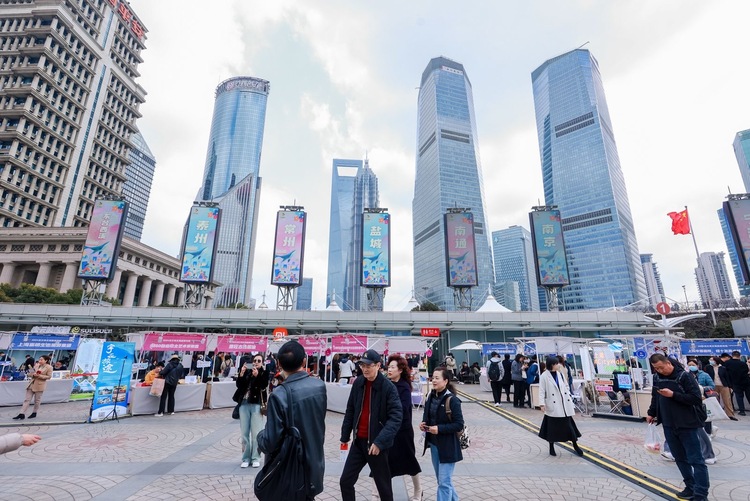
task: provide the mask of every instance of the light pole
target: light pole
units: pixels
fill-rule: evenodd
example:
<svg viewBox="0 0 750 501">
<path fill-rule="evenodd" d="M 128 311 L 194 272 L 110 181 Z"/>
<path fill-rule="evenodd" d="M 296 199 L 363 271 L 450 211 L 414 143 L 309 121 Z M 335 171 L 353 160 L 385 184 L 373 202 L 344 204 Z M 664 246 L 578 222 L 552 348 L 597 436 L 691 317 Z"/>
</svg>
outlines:
<svg viewBox="0 0 750 501">
<path fill-rule="evenodd" d="M 686 285 L 682 285 L 683 291 L 685 296 L 686 304 L 685 302 L 686 308 L 687 311 L 689 309 L 689 305 L 686 290 Z"/>
</svg>

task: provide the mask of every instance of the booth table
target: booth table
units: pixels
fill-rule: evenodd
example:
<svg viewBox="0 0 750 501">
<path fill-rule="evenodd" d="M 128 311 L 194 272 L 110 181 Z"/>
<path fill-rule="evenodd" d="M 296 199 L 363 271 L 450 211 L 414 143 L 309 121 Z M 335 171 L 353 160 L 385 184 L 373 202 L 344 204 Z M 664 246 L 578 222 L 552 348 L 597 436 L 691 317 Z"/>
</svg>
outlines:
<svg viewBox="0 0 750 501">
<path fill-rule="evenodd" d="M 352 386 L 348 384 L 344 386 L 342 386 L 337 383 L 326 383 L 327 399 L 327 410 L 340 413 L 345 413 L 347 404 Z"/>
<path fill-rule="evenodd" d="M 646 417 L 651 401 L 652 393 L 650 388 L 646 390 L 629 390 L 633 415 L 637 417 Z"/>
<path fill-rule="evenodd" d="M 175 412 L 192 411 L 203 409 L 207 385 L 204 383 L 196 384 L 179 384 L 176 389 L 175 396 Z M 136 415 L 153 414 L 157 413 L 160 399 L 149 395 L 150 386 L 132 386 L 130 396 L 130 404 L 131 414 Z"/>
<path fill-rule="evenodd" d="M 236 382 L 231 380 L 227 381 L 212 382 L 207 385 L 206 398 L 206 407 L 212 409 L 232 407 L 236 406 L 238 404 L 232 400 L 232 398 L 237 389 Z"/>
<path fill-rule="evenodd" d="M 492 391 L 491 385 L 489 380 L 486 374 L 480 374 L 479 379 L 479 384 L 481 391 L 490 392 Z M 483 373 L 486 372 L 484 368 L 482 370 Z"/>
<path fill-rule="evenodd" d="M 51 379 L 47 381 L 46 388 L 42 396 L 42 403 L 60 403 L 69 401 L 73 386 L 73 379 Z M 22 405 L 26 394 L 26 389 L 30 381 L 8 381 L 0 383 L 0 406 L 18 406 Z"/>
</svg>

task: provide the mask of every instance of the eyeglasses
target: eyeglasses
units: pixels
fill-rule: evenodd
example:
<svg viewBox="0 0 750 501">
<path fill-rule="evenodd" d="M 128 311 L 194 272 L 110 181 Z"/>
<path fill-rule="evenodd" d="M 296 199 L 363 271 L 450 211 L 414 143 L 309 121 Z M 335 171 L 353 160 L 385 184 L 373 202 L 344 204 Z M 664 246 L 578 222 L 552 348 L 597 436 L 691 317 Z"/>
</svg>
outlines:
<svg viewBox="0 0 750 501">
<path fill-rule="evenodd" d="M 256 359 L 252 361 L 255 363 L 261 363 L 264 361 L 261 359 Z"/>
</svg>

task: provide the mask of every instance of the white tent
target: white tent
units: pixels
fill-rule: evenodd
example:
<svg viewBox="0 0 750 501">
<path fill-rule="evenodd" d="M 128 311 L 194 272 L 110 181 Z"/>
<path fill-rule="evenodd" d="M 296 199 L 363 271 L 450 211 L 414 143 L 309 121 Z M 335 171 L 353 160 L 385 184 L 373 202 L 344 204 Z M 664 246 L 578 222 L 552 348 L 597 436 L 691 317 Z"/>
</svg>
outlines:
<svg viewBox="0 0 750 501">
<path fill-rule="evenodd" d="M 497 302 L 490 289 L 484 303 L 476 312 L 511 312 L 511 310 L 502 305 Z"/>
</svg>

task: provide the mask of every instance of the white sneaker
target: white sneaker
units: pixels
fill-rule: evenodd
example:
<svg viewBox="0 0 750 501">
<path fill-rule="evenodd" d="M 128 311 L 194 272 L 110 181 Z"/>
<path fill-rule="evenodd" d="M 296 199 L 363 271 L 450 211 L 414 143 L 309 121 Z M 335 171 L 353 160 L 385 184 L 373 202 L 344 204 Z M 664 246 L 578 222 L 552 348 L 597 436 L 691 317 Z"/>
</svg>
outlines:
<svg viewBox="0 0 750 501">
<path fill-rule="evenodd" d="M 173 415 L 176 413 L 174 412 L 170 412 L 169 415 Z"/>
<path fill-rule="evenodd" d="M 715 425 L 712 426 L 711 437 L 715 437 L 719 428 Z"/>
<path fill-rule="evenodd" d="M 246 468 L 250 466 L 250 463 L 247 461 L 243 461 L 240 466 L 242 468 Z"/>
<path fill-rule="evenodd" d="M 258 461 L 253 461 L 252 463 L 252 467 L 255 468 L 259 468 L 260 466 L 260 462 Z"/>
<path fill-rule="evenodd" d="M 502 406 L 498 403 L 495 403 L 494 406 L 496 407 L 500 407 Z"/>
<path fill-rule="evenodd" d="M 153 416 L 158 417 L 162 417 L 163 415 L 163 413 L 157 413 Z"/>
<path fill-rule="evenodd" d="M 674 457 L 673 456 L 670 452 L 662 452 L 661 455 L 662 459 L 666 461 L 675 461 Z"/>
<path fill-rule="evenodd" d="M 705 464 L 710 465 L 712 465 L 716 463 L 716 458 L 714 457 L 715 458 L 706 459 L 704 460 Z"/>
</svg>

